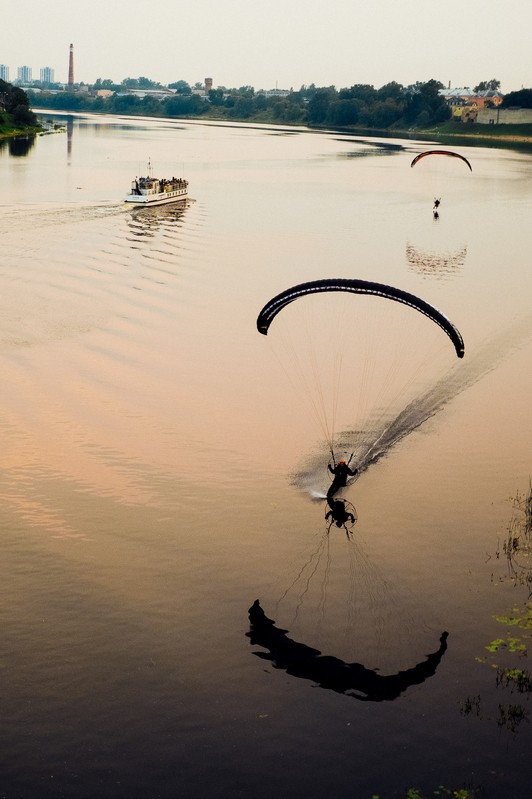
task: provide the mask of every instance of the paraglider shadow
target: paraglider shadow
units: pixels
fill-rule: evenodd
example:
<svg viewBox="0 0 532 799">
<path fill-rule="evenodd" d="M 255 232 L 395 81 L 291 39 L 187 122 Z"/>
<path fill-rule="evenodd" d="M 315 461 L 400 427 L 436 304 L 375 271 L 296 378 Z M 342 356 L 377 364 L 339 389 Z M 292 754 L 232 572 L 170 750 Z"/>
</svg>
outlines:
<svg viewBox="0 0 532 799">
<path fill-rule="evenodd" d="M 251 645 L 261 646 L 269 652 L 253 652 L 258 657 L 271 662 L 276 669 L 284 670 L 290 675 L 312 681 L 322 688 L 332 690 L 362 701 L 390 701 L 396 699 L 411 686 L 418 685 L 433 676 L 447 648 L 447 632 L 442 633 L 438 650 L 413 667 L 391 675 L 381 675 L 359 663 L 348 663 L 333 656 L 325 656 L 318 650 L 290 639 L 287 635 L 288 631 L 275 626 L 275 621 L 267 618 L 257 598 L 249 610 L 250 630 L 246 635 L 250 640 Z"/>
<path fill-rule="evenodd" d="M 327 532 L 328 534 L 334 523 L 339 528 L 344 528 L 347 538 L 351 538 L 351 530 L 358 518 L 357 513 L 353 505 L 345 500 L 336 499 L 332 496 L 327 496 L 327 504 L 330 509 L 325 515 L 325 520 L 329 522 Z"/>
</svg>

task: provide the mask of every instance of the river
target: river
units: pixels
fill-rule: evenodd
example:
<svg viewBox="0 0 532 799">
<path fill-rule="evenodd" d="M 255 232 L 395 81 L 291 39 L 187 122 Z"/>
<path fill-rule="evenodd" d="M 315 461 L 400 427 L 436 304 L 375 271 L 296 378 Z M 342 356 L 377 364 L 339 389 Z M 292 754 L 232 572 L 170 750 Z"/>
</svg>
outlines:
<svg viewBox="0 0 532 799">
<path fill-rule="evenodd" d="M 530 616 L 527 587 L 509 579 L 503 545 L 517 517 L 512 498 L 527 495 L 532 467 L 531 155 L 508 149 L 460 147 L 473 171 L 444 159 L 429 170 L 409 162 L 428 145 L 414 140 L 367 138 L 298 128 L 65 115 L 66 131 L 0 145 L 0 340 L 2 364 L 1 597 L 0 794 L 7 799 L 257 798 L 401 799 L 414 787 L 426 798 L 463 788 L 488 799 L 527 799 L 530 795 Z M 268 299 L 292 285 L 324 278 L 360 278 L 402 288 L 441 310 L 461 330 L 466 356 L 458 361 L 438 327 L 450 368 L 414 396 L 414 413 L 341 495 L 358 520 L 339 528 L 325 521 L 329 450 L 300 390 L 280 368 L 274 346 L 283 311 L 266 338 L 256 330 L 257 315 Z M 133 177 L 146 173 L 149 158 L 157 175 L 187 177 L 191 196 L 187 205 L 132 212 L 122 201 Z M 380 342 L 397 339 L 403 364 L 411 361 L 433 329 L 414 338 L 388 326 L 385 300 L 377 300 Z M 369 429 L 350 416 L 349 389 L 338 440 L 347 456 Z M 338 331 L 325 303 L 313 317 L 353 352 L 358 335 Z M 251 631 L 248 610 L 257 598 L 271 625 L 257 610 Z M 505 677 L 518 671 L 529 675 L 524 684 Z M 442 193 L 437 220 L 431 202 Z"/>
</svg>

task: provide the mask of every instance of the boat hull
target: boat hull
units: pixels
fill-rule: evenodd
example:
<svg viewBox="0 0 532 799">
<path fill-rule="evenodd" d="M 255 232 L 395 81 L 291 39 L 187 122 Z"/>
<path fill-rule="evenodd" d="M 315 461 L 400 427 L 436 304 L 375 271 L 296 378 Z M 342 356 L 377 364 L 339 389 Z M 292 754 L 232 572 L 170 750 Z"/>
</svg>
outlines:
<svg viewBox="0 0 532 799">
<path fill-rule="evenodd" d="M 146 195 L 131 194 L 126 196 L 125 202 L 140 207 L 148 207 L 172 203 L 184 201 L 188 198 L 188 193 L 186 189 L 178 191 L 164 192 L 158 194 Z"/>
</svg>

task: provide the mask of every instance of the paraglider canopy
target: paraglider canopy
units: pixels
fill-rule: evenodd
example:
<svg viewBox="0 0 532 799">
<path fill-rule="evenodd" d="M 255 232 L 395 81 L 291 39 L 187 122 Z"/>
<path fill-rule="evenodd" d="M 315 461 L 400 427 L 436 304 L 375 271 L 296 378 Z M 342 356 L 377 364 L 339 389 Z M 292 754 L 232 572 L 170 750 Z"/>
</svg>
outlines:
<svg viewBox="0 0 532 799">
<path fill-rule="evenodd" d="M 407 305 L 428 317 L 443 329 L 451 340 L 455 348 L 456 354 L 460 359 L 464 357 L 464 343 L 461 335 L 457 328 L 439 311 L 428 303 L 412 294 L 390 286 L 374 282 L 357 279 L 344 279 L 340 278 L 312 281 L 294 286 L 272 298 L 262 309 L 257 319 L 257 330 L 266 336 L 271 323 L 277 314 L 290 303 L 301 297 L 322 292 L 349 292 L 357 294 L 366 294 L 380 297 Z"/>
<path fill-rule="evenodd" d="M 445 375 L 464 355 L 464 343 L 460 332 L 447 317 L 426 301 L 408 292 L 385 284 L 359 279 L 336 278 L 312 281 L 292 286 L 274 297 L 261 309 L 256 322 L 258 331 L 271 341 L 271 351 L 292 387 L 296 403 L 303 400 L 320 428 L 328 453 L 352 451 L 351 459 L 360 473 L 374 460 L 375 451 L 381 453 L 389 438 L 388 430 L 401 428 L 393 440 L 398 440 L 409 432 L 404 425 L 396 423 L 406 408 Z M 295 424 L 300 425 L 302 413 L 294 404 Z M 311 490 L 316 490 L 315 482 L 310 482 Z M 268 333 L 275 318 L 274 331 Z M 416 419 L 423 416 L 415 412 Z"/>
<path fill-rule="evenodd" d="M 468 159 L 458 153 L 450 151 L 442 150 L 429 150 L 419 154 L 413 159 L 411 163 L 411 167 L 413 167 L 421 160 L 426 157 L 431 156 L 445 156 L 459 159 L 463 161 L 469 168 L 472 172 L 472 167 Z"/>
</svg>

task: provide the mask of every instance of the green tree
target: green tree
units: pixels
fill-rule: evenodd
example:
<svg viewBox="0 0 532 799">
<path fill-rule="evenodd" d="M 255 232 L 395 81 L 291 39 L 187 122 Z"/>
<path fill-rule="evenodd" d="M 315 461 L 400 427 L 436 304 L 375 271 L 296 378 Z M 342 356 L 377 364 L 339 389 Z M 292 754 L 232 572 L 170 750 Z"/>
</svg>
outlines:
<svg viewBox="0 0 532 799">
<path fill-rule="evenodd" d="M 271 109 L 274 116 L 276 116 L 275 108 L 278 104 L 276 101 L 280 98 L 273 98 L 272 97 L 270 101 L 263 92 L 259 92 L 254 99 L 254 109 L 255 113 L 260 113 L 264 111 L 269 108 Z"/>
<path fill-rule="evenodd" d="M 109 100 L 113 113 L 124 114 L 134 114 L 138 112 L 141 107 L 141 100 L 134 95 L 124 95 L 120 96 L 112 96 Z"/>
<path fill-rule="evenodd" d="M 212 106 L 223 106 L 223 90 L 219 89 L 213 89 L 209 90 L 208 95 L 209 100 Z"/>
<path fill-rule="evenodd" d="M 165 114 L 170 117 L 191 116 L 197 116 L 202 114 L 208 106 L 198 95 L 175 95 L 164 100 L 161 104 Z"/>
<path fill-rule="evenodd" d="M 418 82 L 405 90 L 405 107 L 403 115 L 403 120 L 406 124 L 420 127 L 445 121 L 450 117 L 451 112 L 440 92 L 444 84 L 432 79 L 424 83 Z"/>
<path fill-rule="evenodd" d="M 97 78 L 96 82 L 94 83 L 92 88 L 96 90 L 101 90 L 99 89 L 105 90 L 118 91 L 121 87 L 117 84 L 111 79 L 105 79 Z"/>
<path fill-rule="evenodd" d="M 377 90 L 377 95 L 380 100 L 393 99 L 397 102 L 403 101 L 405 91 L 404 87 L 400 84 L 394 81 L 384 84 L 380 89 Z"/>
<path fill-rule="evenodd" d="M 500 81 L 496 79 L 492 79 L 487 81 L 481 81 L 478 85 L 474 87 L 473 92 L 493 91 L 498 91 L 500 88 Z"/>
<path fill-rule="evenodd" d="M 7 113 L 12 119 L 16 126 L 37 126 L 38 122 L 37 118 L 31 110 L 28 95 L 24 90 L 0 79 L 0 98 Z"/>
<path fill-rule="evenodd" d="M 404 106 L 402 102 L 396 100 L 392 97 L 388 97 L 383 101 L 379 101 L 375 103 L 372 109 L 372 118 L 373 126 L 377 128 L 386 129 L 390 127 L 400 119 L 402 115 Z"/>
<path fill-rule="evenodd" d="M 334 87 L 318 88 L 308 103 L 308 120 L 310 124 L 324 124 L 327 120 L 329 112 L 329 106 L 337 97 L 337 93 Z"/>
<path fill-rule="evenodd" d="M 168 84 L 168 88 L 175 89 L 177 94 L 190 95 L 192 92 L 190 85 L 186 81 L 182 80 L 179 80 L 172 83 Z"/>
<path fill-rule="evenodd" d="M 269 107 L 275 120 L 284 123 L 291 124 L 305 121 L 306 113 L 300 98 L 291 94 L 286 97 L 274 97 L 270 98 Z M 256 110 L 260 110 L 260 106 L 267 107 L 266 97 L 260 102 L 260 94 L 255 101 L 254 105 Z"/>
<path fill-rule="evenodd" d="M 230 116 L 239 119 L 246 119 L 253 115 L 254 107 L 253 99 L 251 97 L 243 96 L 238 96 L 233 107 L 230 111 Z"/>
<path fill-rule="evenodd" d="M 128 89 L 143 89 L 160 88 L 161 84 L 157 82 L 153 81 L 146 77 L 142 76 L 138 78 L 133 78 L 129 77 L 124 79 L 121 84 L 122 87 Z"/>
<path fill-rule="evenodd" d="M 154 89 L 161 88 L 161 84 L 141 75 L 138 79 L 139 88 L 144 89 Z"/>
<path fill-rule="evenodd" d="M 79 111 L 80 110 L 90 110 L 91 98 L 78 94 L 66 92 L 62 92 L 57 94 L 48 94 L 30 95 L 33 102 L 37 103 L 42 107 L 57 110 Z"/>
<path fill-rule="evenodd" d="M 284 117 L 285 121 L 290 122 L 303 121 L 306 117 L 306 112 L 304 100 L 299 92 L 292 92 L 282 100 L 285 110 Z"/>
<path fill-rule="evenodd" d="M 35 115 L 29 108 L 27 105 L 21 105 L 23 104 L 17 106 L 13 109 L 12 114 L 14 121 L 17 125 L 28 126 L 37 125 L 37 119 Z"/>
<path fill-rule="evenodd" d="M 376 91 L 372 85 L 364 84 L 356 84 L 348 88 L 341 89 L 339 92 L 339 99 L 356 99 L 365 104 L 368 104 L 373 102 L 376 96 Z"/>
<path fill-rule="evenodd" d="M 106 101 L 104 98 L 100 97 L 96 97 L 93 102 L 92 107 L 92 111 L 97 112 L 104 112 L 106 109 Z"/>
<path fill-rule="evenodd" d="M 532 88 L 529 88 L 511 92 L 505 95 L 501 106 L 507 108 L 509 107 L 532 108 Z"/>
<path fill-rule="evenodd" d="M 359 120 L 359 112 L 362 105 L 361 100 L 351 99 L 338 99 L 331 102 L 328 109 L 328 119 L 331 125 L 346 126 L 352 126 L 357 124 Z"/>
<path fill-rule="evenodd" d="M 146 95 L 141 102 L 141 109 L 143 114 L 147 116 L 159 116 L 161 113 L 161 101 L 155 97 L 150 95 Z"/>
</svg>

